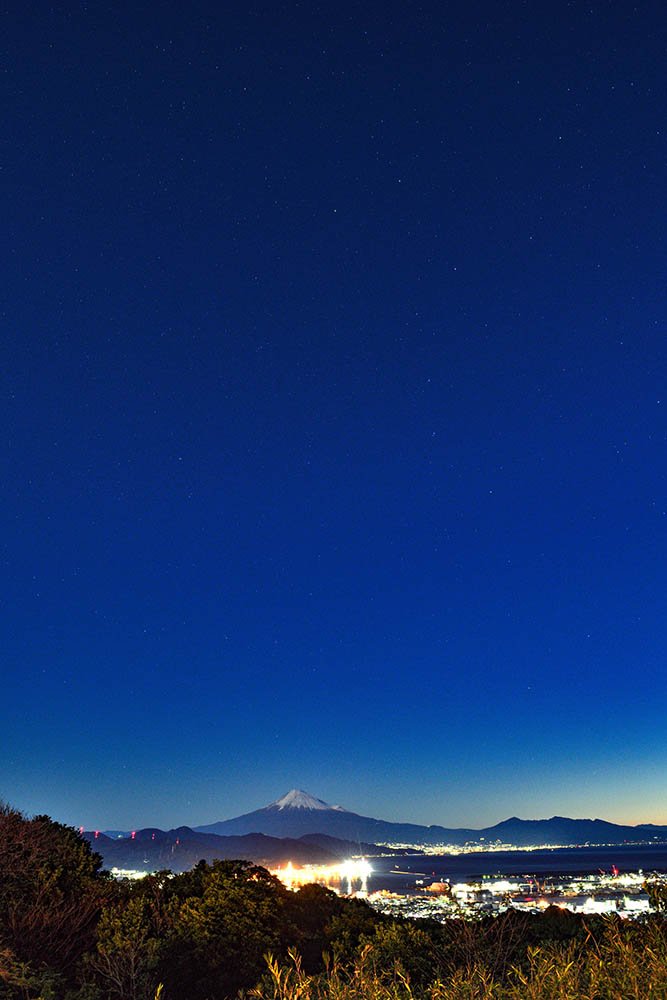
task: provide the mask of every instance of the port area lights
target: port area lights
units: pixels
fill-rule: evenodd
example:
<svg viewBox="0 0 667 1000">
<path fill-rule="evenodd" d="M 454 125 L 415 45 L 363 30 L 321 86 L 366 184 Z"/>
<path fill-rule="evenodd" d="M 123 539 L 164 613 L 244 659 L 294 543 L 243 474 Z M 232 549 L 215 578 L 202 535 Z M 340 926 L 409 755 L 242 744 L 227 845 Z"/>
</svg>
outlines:
<svg viewBox="0 0 667 1000">
<path fill-rule="evenodd" d="M 284 868 L 273 869 L 273 874 L 280 878 L 286 885 L 316 882 L 347 883 L 359 882 L 365 884 L 373 869 L 368 861 L 364 859 L 348 859 L 338 864 L 323 866 L 308 865 L 302 868 L 295 868 L 290 861 Z"/>
<path fill-rule="evenodd" d="M 369 876 L 372 872 L 372 866 L 364 859 L 359 860 L 346 860 L 340 867 L 340 875 L 342 879 L 349 881 L 353 881 L 357 880 L 366 881 Z"/>
</svg>

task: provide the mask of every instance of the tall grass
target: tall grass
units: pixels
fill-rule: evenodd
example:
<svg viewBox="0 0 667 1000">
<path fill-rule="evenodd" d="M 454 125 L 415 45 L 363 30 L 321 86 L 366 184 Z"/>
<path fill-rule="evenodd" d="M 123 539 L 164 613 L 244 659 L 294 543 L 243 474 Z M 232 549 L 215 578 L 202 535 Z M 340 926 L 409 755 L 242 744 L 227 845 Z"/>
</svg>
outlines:
<svg viewBox="0 0 667 1000">
<path fill-rule="evenodd" d="M 291 953 L 289 961 L 284 965 L 269 956 L 267 974 L 259 985 L 248 995 L 256 1000 L 667 1000 L 667 927 L 663 921 L 652 921 L 639 925 L 623 925 L 611 918 L 597 937 L 590 933 L 583 941 L 564 943 L 555 942 L 527 949 L 523 961 L 500 973 L 479 962 L 453 970 L 450 975 L 439 975 L 426 985 L 414 985 L 398 961 L 389 967 L 378 967 L 372 944 L 365 945 L 352 965 L 345 967 L 334 960 L 322 974 L 310 975 L 304 971 L 298 955 Z"/>
</svg>

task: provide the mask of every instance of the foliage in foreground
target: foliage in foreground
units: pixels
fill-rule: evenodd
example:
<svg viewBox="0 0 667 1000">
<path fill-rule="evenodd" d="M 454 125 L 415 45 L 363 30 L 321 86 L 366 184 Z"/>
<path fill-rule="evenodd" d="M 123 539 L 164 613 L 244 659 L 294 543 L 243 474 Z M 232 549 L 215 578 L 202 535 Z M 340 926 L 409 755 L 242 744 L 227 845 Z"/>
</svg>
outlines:
<svg viewBox="0 0 667 1000">
<path fill-rule="evenodd" d="M 0 999 L 9 1000 L 227 1000 L 245 989 L 248 1000 L 539 1000 L 667 1000 L 667 916 L 661 911 L 642 921 L 624 923 L 618 918 L 583 918 L 556 908 L 531 918 L 511 910 L 499 917 L 473 921 L 397 921 L 381 915 L 359 900 L 344 900 L 320 886 L 306 886 L 293 894 L 263 868 L 242 861 L 202 862 L 185 874 L 158 873 L 132 884 L 114 882 L 101 869 L 101 860 L 73 830 L 42 816 L 31 819 L 0 805 Z M 658 910 L 665 902 L 658 891 L 653 900 Z"/>
<path fill-rule="evenodd" d="M 378 960 L 378 954 L 372 943 L 364 945 L 351 967 L 333 963 L 325 974 L 308 975 L 297 954 L 291 954 L 289 964 L 282 964 L 272 958 L 268 959 L 269 973 L 262 983 L 249 993 L 253 1000 L 667 1000 L 667 939 L 663 920 L 650 920 L 644 926 L 624 927 L 618 920 L 606 918 L 599 937 L 588 934 L 583 942 L 553 942 L 527 948 L 523 962 L 509 967 L 499 978 L 483 962 L 452 969 L 449 974 L 418 983 L 412 981 L 400 959 L 387 966 Z"/>
</svg>

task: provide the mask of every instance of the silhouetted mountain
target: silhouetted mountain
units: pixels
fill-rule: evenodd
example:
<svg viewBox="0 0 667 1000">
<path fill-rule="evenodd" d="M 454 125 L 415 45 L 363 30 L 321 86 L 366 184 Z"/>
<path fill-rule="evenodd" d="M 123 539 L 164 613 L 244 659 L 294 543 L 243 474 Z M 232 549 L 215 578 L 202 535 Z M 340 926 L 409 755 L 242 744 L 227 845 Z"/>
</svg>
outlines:
<svg viewBox="0 0 667 1000">
<path fill-rule="evenodd" d="M 290 861 L 296 864 L 331 864 L 352 854 L 380 854 L 380 849 L 376 845 L 348 843 L 323 835 L 303 839 L 275 838 L 259 833 L 228 837 L 195 832 L 190 827 L 181 827 L 168 831 L 150 828 L 136 831 L 133 837 L 113 838 L 87 831 L 84 836 L 102 857 L 106 868 L 130 869 L 140 871 L 153 871 L 166 868 L 179 873 L 188 870 L 200 860 L 227 859 L 242 859 L 269 866 L 281 865 Z"/>
<path fill-rule="evenodd" d="M 596 819 L 573 819 L 558 817 L 541 820 L 524 820 L 514 817 L 491 827 L 482 829 L 452 828 L 385 821 L 353 813 L 338 806 L 332 806 L 301 791 L 295 790 L 270 805 L 235 818 L 193 828 L 199 832 L 227 836 L 260 833 L 275 837 L 301 838 L 313 834 L 323 834 L 354 843 L 432 845 L 445 844 L 458 846 L 499 842 L 520 846 L 604 844 L 618 844 L 626 842 L 667 841 L 667 827 L 644 824 L 636 826 L 623 826 Z"/>
<path fill-rule="evenodd" d="M 645 824 L 634 826 L 619 825 L 599 819 L 573 819 L 565 817 L 555 816 L 549 819 L 535 820 L 524 820 L 517 817 L 513 817 L 494 826 L 480 831 L 480 836 L 490 843 L 496 840 L 518 846 L 541 845 L 583 845 L 620 844 L 626 842 L 663 841 L 667 839 L 667 827 L 652 826 Z"/>
<path fill-rule="evenodd" d="M 293 790 L 282 798 L 260 809 L 233 819 L 193 828 L 198 831 L 223 835 L 240 835 L 252 832 L 259 832 L 278 837 L 302 837 L 309 834 L 321 833 L 355 843 L 362 841 L 376 843 L 434 844 L 445 842 L 445 834 L 449 843 L 464 843 L 479 836 L 476 830 L 446 830 L 441 827 L 427 827 L 415 824 L 389 822 L 362 816 L 346 810 L 339 806 L 332 806 L 300 790 Z"/>
</svg>

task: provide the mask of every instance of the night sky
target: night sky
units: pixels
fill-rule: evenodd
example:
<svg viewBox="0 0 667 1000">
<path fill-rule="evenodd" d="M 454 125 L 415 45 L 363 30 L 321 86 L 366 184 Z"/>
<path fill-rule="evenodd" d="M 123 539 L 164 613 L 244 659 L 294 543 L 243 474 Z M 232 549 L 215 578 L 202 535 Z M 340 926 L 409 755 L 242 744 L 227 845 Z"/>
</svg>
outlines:
<svg viewBox="0 0 667 1000">
<path fill-rule="evenodd" d="M 27 812 L 99 828 L 210 822 L 259 807 L 295 786 L 366 815 L 458 826 L 560 814 L 667 822 L 667 341 L 666 337 L 667 19 L 663 3 L 279 4 L 158 3 L 15 3 L 2 15 L 2 281 L 2 591 L 0 796 Z"/>
</svg>

